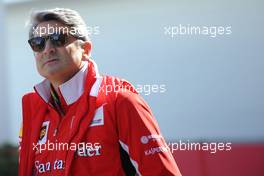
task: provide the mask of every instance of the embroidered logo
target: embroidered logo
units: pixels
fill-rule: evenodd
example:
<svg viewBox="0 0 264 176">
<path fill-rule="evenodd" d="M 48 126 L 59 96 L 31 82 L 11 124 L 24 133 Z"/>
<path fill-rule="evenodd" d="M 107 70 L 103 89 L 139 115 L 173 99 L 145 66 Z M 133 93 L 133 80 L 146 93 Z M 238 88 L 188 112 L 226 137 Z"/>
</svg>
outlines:
<svg viewBox="0 0 264 176">
<path fill-rule="evenodd" d="M 103 106 L 105 105 L 103 105 L 99 107 L 96 111 L 93 119 L 90 125 L 90 127 L 97 126 L 105 125 L 104 124 L 104 119 Z"/>
<path fill-rule="evenodd" d="M 45 144 L 47 140 L 47 137 L 49 125 L 50 121 L 45 121 L 45 123 L 44 121 L 40 130 L 39 141 L 38 139 L 38 144 Z"/>
</svg>

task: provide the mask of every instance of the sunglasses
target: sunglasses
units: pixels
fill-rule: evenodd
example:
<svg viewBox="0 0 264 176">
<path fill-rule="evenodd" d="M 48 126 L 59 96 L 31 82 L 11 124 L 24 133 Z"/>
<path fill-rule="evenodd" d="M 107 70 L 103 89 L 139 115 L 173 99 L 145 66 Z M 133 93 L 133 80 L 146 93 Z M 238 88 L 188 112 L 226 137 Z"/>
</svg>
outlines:
<svg viewBox="0 0 264 176">
<path fill-rule="evenodd" d="M 34 37 L 28 40 L 28 42 L 31 47 L 33 51 L 38 52 L 42 52 L 45 48 L 47 40 L 49 39 L 51 43 L 54 47 L 61 47 L 65 45 L 67 43 L 68 39 L 68 35 L 61 33 L 55 33 L 50 35 L 41 37 Z"/>
</svg>

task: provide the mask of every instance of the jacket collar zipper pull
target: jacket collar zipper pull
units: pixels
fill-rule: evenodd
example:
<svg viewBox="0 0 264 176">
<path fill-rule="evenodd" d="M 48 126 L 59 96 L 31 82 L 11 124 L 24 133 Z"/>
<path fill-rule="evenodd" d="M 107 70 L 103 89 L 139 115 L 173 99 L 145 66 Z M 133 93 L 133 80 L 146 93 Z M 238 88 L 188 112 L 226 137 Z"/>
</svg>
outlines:
<svg viewBox="0 0 264 176">
<path fill-rule="evenodd" d="M 72 116 L 70 127 L 72 130 L 73 124 L 73 122 L 75 118 L 75 116 Z"/>
<path fill-rule="evenodd" d="M 57 130 L 58 132 L 57 128 L 56 128 L 53 134 L 53 136 L 56 136 L 57 134 Z"/>
</svg>

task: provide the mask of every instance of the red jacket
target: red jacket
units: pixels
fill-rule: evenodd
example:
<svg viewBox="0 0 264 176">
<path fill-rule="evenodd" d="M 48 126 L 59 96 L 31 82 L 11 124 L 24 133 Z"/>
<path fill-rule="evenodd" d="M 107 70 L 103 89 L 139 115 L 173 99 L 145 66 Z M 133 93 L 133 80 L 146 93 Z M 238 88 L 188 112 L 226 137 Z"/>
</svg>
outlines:
<svg viewBox="0 0 264 176">
<path fill-rule="evenodd" d="M 50 175 L 57 176 L 61 175 L 86 176 L 92 175 L 101 176 L 108 176 L 136 175 L 148 175 L 152 176 L 159 175 L 165 176 L 174 175 L 181 175 L 171 153 L 168 149 L 157 124 L 149 107 L 128 82 L 114 77 L 106 76 L 101 77 L 98 73 L 96 65 L 92 60 L 89 60 L 82 70 L 59 88 L 64 101 L 68 106 L 68 111 L 64 117 L 60 117 L 58 113 L 49 102 L 49 83 L 47 79 L 35 87 L 35 93 L 25 94 L 22 100 L 23 108 L 23 133 L 20 148 L 19 176 L 24 176 L 39 175 L 43 176 Z"/>
</svg>

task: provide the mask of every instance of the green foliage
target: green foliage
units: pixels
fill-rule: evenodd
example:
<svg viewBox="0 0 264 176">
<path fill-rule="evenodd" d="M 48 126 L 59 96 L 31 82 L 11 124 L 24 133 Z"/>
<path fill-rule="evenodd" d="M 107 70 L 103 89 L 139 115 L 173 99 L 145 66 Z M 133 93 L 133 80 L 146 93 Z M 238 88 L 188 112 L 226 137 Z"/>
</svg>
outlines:
<svg viewBox="0 0 264 176">
<path fill-rule="evenodd" d="M 16 146 L 8 145 L 10 144 L 5 144 L 0 147 L 0 175 L 3 176 L 17 176 L 18 174 L 18 149 Z"/>
</svg>

